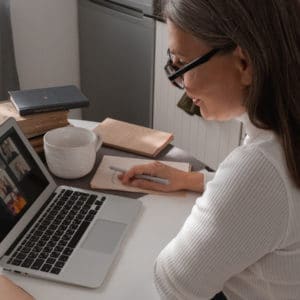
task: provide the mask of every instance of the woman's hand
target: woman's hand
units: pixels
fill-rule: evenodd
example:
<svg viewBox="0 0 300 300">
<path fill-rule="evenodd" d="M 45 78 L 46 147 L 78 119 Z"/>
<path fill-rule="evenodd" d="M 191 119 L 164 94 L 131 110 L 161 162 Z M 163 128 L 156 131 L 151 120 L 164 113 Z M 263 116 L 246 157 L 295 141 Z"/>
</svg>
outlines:
<svg viewBox="0 0 300 300">
<path fill-rule="evenodd" d="M 199 173 L 185 172 L 169 166 L 160 162 L 156 161 L 148 164 L 138 165 L 133 167 L 125 173 L 119 175 L 119 178 L 123 184 L 135 187 L 152 190 L 165 192 L 169 192 L 183 190 L 191 190 L 201 192 L 203 191 L 203 174 Z M 169 180 L 169 184 L 166 185 L 150 181 L 149 180 L 138 179 L 134 176 L 142 174 L 163 178 Z"/>
<path fill-rule="evenodd" d="M 14 284 L 11 280 L 6 277 L 2 275 L 0 275 L 0 299 L 11 300 L 33 300 L 35 299 L 20 287 Z"/>
</svg>

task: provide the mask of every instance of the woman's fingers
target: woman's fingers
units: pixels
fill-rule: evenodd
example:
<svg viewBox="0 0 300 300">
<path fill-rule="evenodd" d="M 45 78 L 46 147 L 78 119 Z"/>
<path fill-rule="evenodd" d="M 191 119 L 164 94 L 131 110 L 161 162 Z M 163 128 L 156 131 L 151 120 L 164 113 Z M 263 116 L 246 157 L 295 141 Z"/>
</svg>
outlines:
<svg viewBox="0 0 300 300">
<path fill-rule="evenodd" d="M 177 191 L 181 189 L 183 177 L 182 175 L 182 171 L 179 170 L 157 161 L 147 164 L 134 166 L 130 170 L 125 173 L 120 175 L 119 178 L 123 184 L 140 188 L 159 191 L 168 192 L 173 191 Z M 139 178 L 137 176 L 143 174 L 162 178 L 167 180 L 170 182 L 167 184 L 163 184 Z"/>
<path fill-rule="evenodd" d="M 148 163 L 150 164 L 138 165 L 133 167 L 128 171 L 126 173 L 122 174 L 121 179 L 124 184 L 128 184 L 130 182 L 134 179 L 136 175 L 146 174 L 152 176 L 157 176 L 156 172 L 155 171 L 155 164 L 153 163 Z"/>
<path fill-rule="evenodd" d="M 130 184 L 130 186 L 137 187 L 142 189 L 153 190 L 164 192 L 168 192 L 169 190 L 169 189 L 168 185 L 165 185 L 153 182 L 148 180 L 138 179 L 133 179 Z"/>
</svg>

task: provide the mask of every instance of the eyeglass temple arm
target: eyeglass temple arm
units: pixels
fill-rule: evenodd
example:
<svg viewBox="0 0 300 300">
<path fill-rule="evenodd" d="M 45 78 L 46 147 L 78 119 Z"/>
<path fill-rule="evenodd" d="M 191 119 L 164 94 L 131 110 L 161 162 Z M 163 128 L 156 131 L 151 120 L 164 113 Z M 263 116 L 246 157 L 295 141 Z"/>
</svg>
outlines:
<svg viewBox="0 0 300 300">
<path fill-rule="evenodd" d="M 220 48 L 216 48 L 214 49 L 213 49 L 201 58 L 197 58 L 187 65 L 181 68 L 172 74 L 170 75 L 168 75 L 169 80 L 174 80 L 178 77 L 185 73 L 191 69 L 206 62 L 214 55 L 219 51 L 222 49 Z"/>
</svg>

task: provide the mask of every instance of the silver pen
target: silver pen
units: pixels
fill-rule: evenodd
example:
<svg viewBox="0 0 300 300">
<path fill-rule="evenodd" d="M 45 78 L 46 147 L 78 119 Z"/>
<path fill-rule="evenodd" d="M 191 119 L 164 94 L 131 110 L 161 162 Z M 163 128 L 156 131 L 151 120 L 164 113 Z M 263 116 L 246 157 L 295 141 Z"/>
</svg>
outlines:
<svg viewBox="0 0 300 300">
<path fill-rule="evenodd" d="M 166 185 L 169 184 L 169 180 L 167 179 L 162 178 L 154 176 L 147 175 L 143 174 L 138 174 L 134 176 L 134 177 L 138 179 L 142 179 L 151 181 L 162 184 Z M 110 169 L 115 171 L 124 173 L 128 171 L 126 170 L 118 167 L 112 166 L 110 166 Z"/>
</svg>

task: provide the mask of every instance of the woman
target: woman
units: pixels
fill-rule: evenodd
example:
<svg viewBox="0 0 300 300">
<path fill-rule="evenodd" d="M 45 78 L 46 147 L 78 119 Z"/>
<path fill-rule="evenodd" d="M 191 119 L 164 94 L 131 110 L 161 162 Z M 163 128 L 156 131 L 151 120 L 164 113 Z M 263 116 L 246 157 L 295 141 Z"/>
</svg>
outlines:
<svg viewBox="0 0 300 300">
<path fill-rule="evenodd" d="M 184 189 L 203 192 L 196 202 L 189 217 L 178 234 L 160 253 L 155 266 L 155 282 L 162 299 L 223 299 L 299 299 L 300 295 L 300 98 L 299 93 L 300 71 L 300 3 L 296 0 L 167 0 L 164 11 L 169 35 L 169 49 L 170 59 L 166 67 L 167 75 L 172 82 L 186 92 L 200 108 L 202 116 L 206 119 L 222 121 L 237 118 L 243 122 L 247 135 L 243 145 L 234 150 L 220 165 L 215 174 L 185 173 L 157 163 L 134 167 L 120 177 L 124 184 L 165 191 Z M 135 179 L 135 174 L 149 174 L 170 179 L 170 184 L 166 186 L 151 182 Z M 223 294 L 215 295 L 222 290 Z"/>
<path fill-rule="evenodd" d="M 20 287 L 16 285 L 16 284 L 6 277 L 2 275 L 0 275 L 0 283 L 1 299 L 10 300 L 34 300 L 34 298 L 23 289 Z"/>
</svg>

